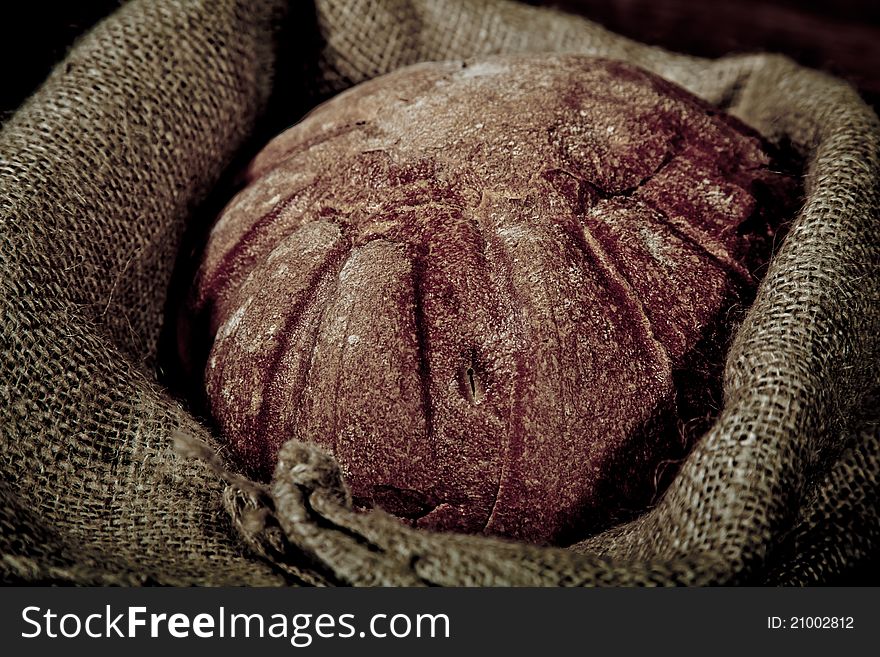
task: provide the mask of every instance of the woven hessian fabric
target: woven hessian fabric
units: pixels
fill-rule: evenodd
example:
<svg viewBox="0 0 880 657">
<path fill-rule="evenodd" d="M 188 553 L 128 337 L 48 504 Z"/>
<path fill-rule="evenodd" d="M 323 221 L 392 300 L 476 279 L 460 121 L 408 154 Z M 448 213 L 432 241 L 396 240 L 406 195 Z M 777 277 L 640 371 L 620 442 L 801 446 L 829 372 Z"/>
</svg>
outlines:
<svg viewBox="0 0 880 657">
<path fill-rule="evenodd" d="M 582 19 L 498 0 L 315 1 L 314 23 L 297 20 L 304 40 L 317 31 L 322 40 L 312 62 L 283 62 L 278 31 L 287 10 L 280 0 L 201 2 L 133 0 L 85 36 L 0 133 L 0 354 L 0 570 L 4 581 L 89 584 L 622 585 L 641 584 L 824 583 L 877 552 L 879 542 L 880 434 L 876 416 L 880 323 L 880 125 L 876 116 L 847 84 L 769 54 L 709 61 L 676 55 L 620 38 Z M 155 369 L 168 289 L 181 239 L 207 195 L 256 129 L 279 88 L 294 84 L 324 95 L 417 61 L 475 57 L 484 54 L 546 51 L 586 53 L 631 61 L 665 77 L 734 113 L 774 142 L 793 148 L 806 159 L 806 201 L 775 253 L 727 358 L 723 407 L 713 428 L 700 439 L 665 495 L 644 515 L 568 549 L 547 549 L 479 537 L 431 534 L 409 529 L 383 513 L 354 513 L 337 467 L 329 457 L 294 440 L 284 445 L 272 484 L 255 484 L 228 472 L 221 442 L 159 385 Z M 307 84 L 276 71 L 314 71 Z"/>
</svg>

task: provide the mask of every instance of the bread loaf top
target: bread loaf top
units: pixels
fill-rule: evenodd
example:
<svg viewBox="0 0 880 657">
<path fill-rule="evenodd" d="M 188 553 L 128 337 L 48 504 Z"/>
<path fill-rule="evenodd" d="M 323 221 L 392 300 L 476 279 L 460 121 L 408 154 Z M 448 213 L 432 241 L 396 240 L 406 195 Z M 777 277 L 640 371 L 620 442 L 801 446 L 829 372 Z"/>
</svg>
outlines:
<svg viewBox="0 0 880 657">
<path fill-rule="evenodd" d="M 750 278 L 745 262 L 751 243 L 767 231 L 756 210 L 755 187 L 779 184 L 757 134 L 676 86 L 630 65 L 578 56 L 524 56 L 417 65 L 357 86 L 321 106 L 266 147 L 248 168 L 246 186 L 227 206 L 212 231 L 194 289 L 193 314 L 206 316 L 207 334 L 195 338 L 214 342 L 204 370 L 211 416 L 229 441 L 231 454 L 251 474 L 269 477 L 279 446 L 291 438 L 314 442 L 334 453 L 359 505 L 377 505 L 421 527 L 496 534 L 545 543 L 564 543 L 654 499 L 660 463 L 680 455 L 676 373 Z"/>
</svg>

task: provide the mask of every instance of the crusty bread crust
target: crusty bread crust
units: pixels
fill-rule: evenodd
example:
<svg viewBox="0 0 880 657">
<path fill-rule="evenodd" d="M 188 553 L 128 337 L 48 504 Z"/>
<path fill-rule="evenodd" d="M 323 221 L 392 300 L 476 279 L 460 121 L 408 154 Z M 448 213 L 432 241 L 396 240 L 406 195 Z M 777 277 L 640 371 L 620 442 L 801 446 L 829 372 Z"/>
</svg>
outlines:
<svg viewBox="0 0 880 657">
<path fill-rule="evenodd" d="M 416 65 L 361 85 L 327 102 L 269 144 L 249 166 L 247 186 L 231 201 L 213 228 L 195 288 L 192 312 L 207 314 L 212 347 L 204 374 L 210 410 L 235 459 L 250 474 L 268 478 L 282 444 L 292 437 L 322 445 L 338 459 L 357 504 L 379 506 L 421 527 L 486 533 L 545 543 L 563 543 L 655 498 L 659 464 L 681 454 L 674 375 L 751 278 L 745 261 L 756 230 L 754 183 L 777 184 L 760 139 L 742 125 L 668 82 L 628 65 L 578 56 L 530 56 Z"/>
</svg>

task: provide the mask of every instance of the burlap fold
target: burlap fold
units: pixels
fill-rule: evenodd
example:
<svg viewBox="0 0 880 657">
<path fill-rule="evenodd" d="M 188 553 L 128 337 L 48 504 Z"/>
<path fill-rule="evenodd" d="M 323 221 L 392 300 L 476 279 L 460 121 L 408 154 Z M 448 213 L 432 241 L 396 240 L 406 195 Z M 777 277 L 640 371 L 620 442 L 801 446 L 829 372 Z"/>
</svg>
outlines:
<svg viewBox="0 0 880 657">
<path fill-rule="evenodd" d="M 880 447 L 876 397 L 880 310 L 880 122 L 850 86 L 776 56 L 756 55 L 710 61 L 675 55 L 623 39 L 579 18 L 507 2 L 389 0 L 383 2 L 315 1 L 313 22 L 298 15 L 291 32 L 280 32 L 288 7 L 280 0 L 201 2 L 133 0 L 87 35 L 0 133 L 0 285 L 2 352 L 0 359 L 0 527 L 0 571 L 6 581 L 99 583 L 496 585 L 825 583 L 878 550 Z M 292 440 L 284 447 L 272 485 L 256 485 L 226 471 L 222 443 L 157 383 L 157 352 L 176 253 L 205 196 L 257 129 L 280 89 L 305 104 L 307 88 L 324 95 L 415 61 L 474 57 L 483 53 L 582 52 L 626 60 L 661 74 L 742 118 L 771 140 L 796 150 L 807 160 L 805 204 L 771 262 L 756 299 L 730 349 L 725 374 L 725 406 L 657 505 L 638 519 L 567 549 L 546 549 L 478 537 L 431 534 L 408 529 L 383 513 L 354 513 L 337 467 L 326 455 Z M 316 33 L 323 39 L 313 54 L 291 66 L 284 38 L 310 43 Z M 306 71 L 306 81 L 277 71 Z"/>
</svg>

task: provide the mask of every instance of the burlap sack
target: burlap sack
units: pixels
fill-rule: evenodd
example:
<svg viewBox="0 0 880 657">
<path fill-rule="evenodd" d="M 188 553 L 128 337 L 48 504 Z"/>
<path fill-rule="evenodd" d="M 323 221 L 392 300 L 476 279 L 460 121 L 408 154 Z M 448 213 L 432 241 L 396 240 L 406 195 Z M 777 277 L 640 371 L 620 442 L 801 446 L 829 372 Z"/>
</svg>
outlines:
<svg viewBox="0 0 880 657">
<path fill-rule="evenodd" d="M 0 280 L 2 293 L 0 561 L 5 582 L 272 584 L 297 583 L 492 585 L 779 583 L 826 582 L 877 551 L 880 541 L 877 403 L 880 264 L 880 124 L 849 86 L 772 55 L 706 61 L 678 56 L 622 39 L 578 18 L 505 2 L 410 0 L 375 2 L 316 0 L 313 10 L 288 15 L 283 0 L 198 2 L 133 0 L 87 35 L 2 130 Z M 725 404 L 714 427 L 704 435 L 659 503 L 642 517 L 569 549 L 544 549 L 483 538 L 428 534 L 403 527 L 386 515 L 352 513 L 337 468 L 326 456 L 293 441 L 285 445 L 272 486 L 255 485 L 224 471 L 222 444 L 157 383 L 157 353 L 174 261 L 185 230 L 228 165 L 257 130 L 268 105 L 278 116 L 311 99 L 306 88 L 326 94 L 415 61 L 469 57 L 490 52 L 584 52 L 636 62 L 738 115 L 773 141 L 792 145 L 807 159 L 806 202 L 769 266 L 758 295 L 730 350 L 725 376 Z M 315 45 L 311 56 L 294 54 L 289 44 Z"/>
</svg>

